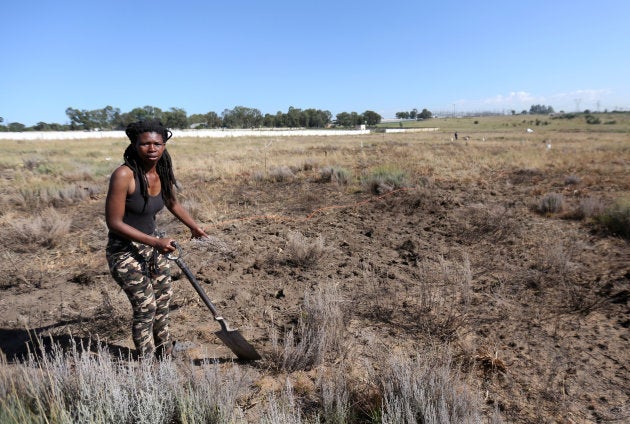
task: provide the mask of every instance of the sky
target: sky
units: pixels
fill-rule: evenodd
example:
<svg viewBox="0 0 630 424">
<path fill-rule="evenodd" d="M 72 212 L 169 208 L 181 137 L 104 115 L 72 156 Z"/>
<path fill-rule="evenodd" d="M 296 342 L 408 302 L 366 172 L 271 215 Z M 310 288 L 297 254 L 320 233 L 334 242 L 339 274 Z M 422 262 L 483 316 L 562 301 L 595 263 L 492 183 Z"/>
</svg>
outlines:
<svg viewBox="0 0 630 424">
<path fill-rule="evenodd" d="M 483 111 L 502 112 L 527 110 L 534 104 L 548 105 L 558 111 L 630 109 L 630 0 L 451 1 L 296 1 L 129 0 L 89 1 L 6 0 L 0 3 L 0 113 L 5 125 L 14 121 L 30 126 L 40 122 L 67 124 L 66 108 L 93 110 L 112 106 L 124 112 L 147 105 L 166 110 L 180 107 L 189 114 L 218 112 L 240 106 L 259 109 L 263 114 L 289 111 L 289 107 L 327 110 L 333 113 L 374 111 L 389 119 L 399 112 L 426 108 L 436 114 Z"/>
</svg>

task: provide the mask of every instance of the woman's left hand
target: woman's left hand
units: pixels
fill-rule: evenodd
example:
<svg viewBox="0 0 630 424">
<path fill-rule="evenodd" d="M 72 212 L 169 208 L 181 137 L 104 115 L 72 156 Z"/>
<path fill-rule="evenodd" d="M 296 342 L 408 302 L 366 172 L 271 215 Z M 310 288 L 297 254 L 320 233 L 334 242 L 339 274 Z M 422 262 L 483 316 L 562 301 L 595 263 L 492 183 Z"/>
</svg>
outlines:
<svg viewBox="0 0 630 424">
<path fill-rule="evenodd" d="M 205 238 L 209 237 L 204 230 L 200 227 L 196 227 L 192 229 L 191 230 L 191 238 Z"/>
</svg>

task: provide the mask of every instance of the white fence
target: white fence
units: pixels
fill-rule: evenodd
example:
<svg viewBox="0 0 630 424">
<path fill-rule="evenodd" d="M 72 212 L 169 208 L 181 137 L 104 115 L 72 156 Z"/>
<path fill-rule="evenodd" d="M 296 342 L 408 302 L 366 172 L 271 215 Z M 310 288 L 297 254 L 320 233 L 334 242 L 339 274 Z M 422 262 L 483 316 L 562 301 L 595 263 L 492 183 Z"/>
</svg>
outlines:
<svg viewBox="0 0 630 424">
<path fill-rule="evenodd" d="M 173 137 L 219 138 L 240 137 L 271 137 L 294 136 L 327 136 L 350 135 L 360 135 L 369 134 L 371 130 L 326 130 L 290 129 L 240 129 L 236 130 L 222 129 L 204 129 L 194 130 L 173 130 Z M 0 140 L 47 140 L 118 138 L 126 138 L 125 131 L 29 131 L 27 132 L 0 132 Z"/>
<path fill-rule="evenodd" d="M 384 130 L 387 133 L 401 133 L 422 132 L 428 132 L 437 131 L 440 129 L 438 128 L 409 128 L 405 129 L 403 128 L 393 129 L 389 128 Z"/>
</svg>

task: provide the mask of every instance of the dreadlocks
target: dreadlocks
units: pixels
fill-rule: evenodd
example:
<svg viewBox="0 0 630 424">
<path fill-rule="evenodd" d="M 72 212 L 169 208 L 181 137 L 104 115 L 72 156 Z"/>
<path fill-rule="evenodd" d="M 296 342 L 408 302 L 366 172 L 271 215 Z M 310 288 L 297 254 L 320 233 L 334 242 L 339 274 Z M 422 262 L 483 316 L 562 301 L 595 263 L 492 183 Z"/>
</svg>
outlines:
<svg viewBox="0 0 630 424">
<path fill-rule="evenodd" d="M 139 175 L 140 190 L 145 202 L 145 208 L 149 198 L 147 178 L 137 153 L 135 145 L 141 134 L 149 132 L 154 132 L 161 135 L 165 144 L 172 136 L 172 132 L 162 125 L 161 121 L 155 119 L 151 120 L 143 120 L 129 124 L 125 131 L 131 143 L 124 152 L 124 163 L 133 170 L 134 175 Z M 156 170 L 160 179 L 162 197 L 167 205 L 174 198 L 173 189 L 177 184 L 173 171 L 172 162 L 168 152 L 165 148 L 163 153 L 157 164 Z"/>
</svg>

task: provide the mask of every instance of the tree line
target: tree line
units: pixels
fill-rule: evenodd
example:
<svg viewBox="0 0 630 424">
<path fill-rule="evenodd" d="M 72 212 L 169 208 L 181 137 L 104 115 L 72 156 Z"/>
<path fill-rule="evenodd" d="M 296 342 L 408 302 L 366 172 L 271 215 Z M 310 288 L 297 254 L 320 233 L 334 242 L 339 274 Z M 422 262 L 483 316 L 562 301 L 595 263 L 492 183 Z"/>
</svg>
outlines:
<svg viewBox="0 0 630 424">
<path fill-rule="evenodd" d="M 417 111 L 419 110 L 415 108 L 410 111 L 404 111 L 396 112 L 395 116 L 399 119 L 416 119 L 420 120 L 432 118 L 432 112 L 425 108 L 420 112 Z"/>
<path fill-rule="evenodd" d="M 201 128 L 223 128 L 234 129 L 267 127 L 272 128 L 322 128 L 339 127 L 348 128 L 363 124 L 373 126 L 381 122 L 382 118 L 378 113 L 368 110 L 362 113 L 352 112 L 342 112 L 337 114 L 334 120 L 331 111 L 311 108 L 305 109 L 290 107 L 287 112 L 278 111 L 274 114 L 263 114 L 258 109 L 241 106 L 237 106 L 232 109 L 225 109 L 220 115 L 213 111 L 203 114 L 193 114 L 189 116 L 184 109 L 175 107 L 165 110 L 151 106 L 147 106 L 135 108 L 128 112 L 123 112 L 118 108 L 107 106 L 101 109 L 87 110 L 68 107 L 65 112 L 69 122 L 65 124 L 40 122 L 30 128 L 16 121 L 3 126 L 3 120 L 0 116 L 0 131 L 10 131 L 14 132 L 29 131 L 56 131 L 79 130 L 86 131 L 109 130 L 124 130 L 129 123 L 145 119 L 160 119 L 165 126 L 174 129 Z"/>
</svg>

